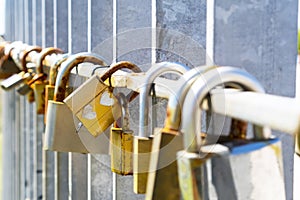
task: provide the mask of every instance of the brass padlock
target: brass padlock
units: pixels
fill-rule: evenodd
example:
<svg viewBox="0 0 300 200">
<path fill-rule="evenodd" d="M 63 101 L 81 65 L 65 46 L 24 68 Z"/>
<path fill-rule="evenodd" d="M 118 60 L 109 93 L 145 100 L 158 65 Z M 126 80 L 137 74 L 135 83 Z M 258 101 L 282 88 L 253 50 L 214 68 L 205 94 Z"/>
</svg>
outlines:
<svg viewBox="0 0 300 200">
<path fill-rule="evenodd" d="M 2 48 L 2 55 L 0 59 L 0 79 L 5 79 L 9 77 L 14 74 L 20 73 L 21 70 L 20 69 L 18 65 L 12 57 L 12 55 L 11 54 L 13 49 L 19 47 L 19 49 L 22 45 L 23 44 L 19 41 L 15 41 L 17 42 L 9 43 L 5 44 L 5 46 L 6 47 Z"/>
<path fill-rule="evenodd" d="M 200 67 L 194 68 L 185 73 L 178 81 L 181 85 L 176 91 L 169 99 L 167 109 L 167 114 L 164 127 L 161 131 L 159 131 L 154 135 L 152 147 L 152 152 L 150 160 L 149 174 L 148 177 L 146 195 L 146 199 L 180 199 L 180 190 L 179 186 L 178 179 L 176 156 L 176 152 L 183 149 L 182 139 L 182 135 L 180 131 L 181 117 L 181 107 L 183 104 L 186 94 L 193 83 L 197 77 L 211 69 L 216 68 L 213 66 L 202 66 Z"/>
<path fill-rule="evenodd" d="M 21 62 L 23 71 L 26 73 L 34 74 L 33 73 L 32 69 L 28 70 L 27 65 L 27 61 L 26 59 L 28 55 L 32 52 L 38 52 L 38 53 L 42 51 L 42 48 L 38 46 L 30 46 L 28 47 L 22 52 L 20 56 L 21 58 Z M 29 93 L 27 95 L 27 99 L 30 103 L 34 102 L 34 93 L 32 89 L 31 89 Z"/>
<path fill-rule="evenodd" d="M 40 79 L 34 82 L 33 85 L 34 94 L 36 105 L 36 110 L 37 114 L 44 114 L 45 112 L 45 87 L 48 83 L 48 82 L 45 77 L 45 79 Z M 39 59 L 37 61 L 36 71 L 38 76 L 42 74 L 45 75 L 46 75 L 43 71 L 43 62 L 46 57 L 47 56 L 53 54 L 53 53 L 58 54 L 62 54 L 63 52 L 62 50 L 57 48 L 51 47 L 50 47 L 42 50 L 39 55 Z"/>
<path fill-rule="evenodd" d="M 68 82 L 70 73 L 72 69 L 80 63 L 87 62 L 104 66 L 105 64 L 97 55 L 90 53 L 79 53 L 69 57 L 65 62 L 63 62 L 57 75 L 56 83 L 55 84 L 54 99 L 48 101 L 47 121 L 45 133 L 44 148 L 48 150 L 64 152 L 94 153 L 89 150 L 85 146 L 82 142 L 80 136 L 84 134 L 89 135 L 84 131 L 84 127 L 80 124 L 78 122 L 77 118 L 73 115 L 71 111 L 63 101 L 65 97 L 66 91 L 66 86 Z"/>
<path fill-rule="evenodd" d="M 116 96 L 120 105 L 122 112 L 120 120 L 116 120 L 114 127 L 111 128 L 110 136 L 111 146 L 111 171 L 121 175 L 133 175 L 133 131 L 129 127 L 129 114 L 128 101 L 126 97 L 123 93 L 118 93 Z M 121 125 L 116 122 L 121 122 Z"/>
<path fill-rule="evenodd" d="M 157 77 L 166 72 L 183 74 L 190 69 L 185 66 L 179 64 L 166 62 L 162 62 L 155 65 L 150 68 L 146 74 L 146 79 L 140 91 L 140 97 L 139 101 L 140 105 L 139 120 L 139 135 L 134 137 L 134 193 L 142 194 L 146 192 L 147 181 L 149 169 L 150 155 L 151 157 L 152 139 L 151 135 L 149 132 L 148 122 L 149 104 L 149 99 L 148 101 L 151 86 L 155 79 Z"/>
<path fill-rule="evenodd" d="M 49 75 L 49 82 L 47 86 L 46 84 L 45 93 L 45 116 L 44 121 L 46 124 L 47 117 L 46 119 L 47 114 L 48 100 L 53 100 L 54 96 L 54 92 L 55 88 L 56 79 L 58 71 L 59 68 L 64 61 L 68 58 L 69 54 L 64 54 L 56 60 L 50 68 Z M 66 95 L 67 96 L 71 93 L 71 89 L 68 87 L 69 88 Z"/>
<path fill-rule="evenodd" d="M 17 89 L 17 92 L 21 95 L 26 95 L 32 91 L 32 85 L 36 82 L 40 80 L 44 80 L 46 77 L 46 75 L 44 74 L 35 74 L 31 80 L 26 83 L 25 83 Z"/>
<path fill-rule="evenodd" d="M 218 67 L 220 68 L 210 70 L 202 75 L 194 82 L 186 96 L 183 106 L 182 117 L 182 126 L 181 130 L 183 135 L 184 150 L 178 152 L 177 155 L 178 175 L 181 192 L 183 199 L 207 199 L 209 194 L 207 194 L 208 188 L 207 182 L 209 182 L 206 177 L 205 168 L 205 163 L 215 155 L 211 147 L 209 153 L 203 149 L 203 142 L 199 134 L 201 131 L 201 110 L 199 107 L 205 98 L 212 89 L 221 84 L 234 83 L 234 85 L 244 89 L 263 93 L 264 90 L 257 80 L 252 76 L 246 72 L 237 68 L 229 67 Z M 263 129 L 255 126 L 255 138 L 260 139 L 270 138 L 270 130 L 266 127 Z M 221 122 L 219 126 L 223 126 Z"/>
<path fill-rule="evenodd" d="M 67 97 L 64 101 L 72 111 L 89 131 L 92 135 L 96 137 L 104 132 L 114 121 L 120 117 L 120 114 L 118 106 L 116 103 L 117 102 L 112 92 L 112 87 L 108 86 L 103 82 L 110 78 L 112 74 L 121 69 L 129 69 L 135 72 L 141 72 L 140 68 L 132 63 L 126 61 L 122 61 L 111 65 L 100 77 L 96 74 L 94 75 L 71 94 Z M 130 101 L 138 94 L 135 92 L 133 92 L 128 95 Z"/>
</svg>

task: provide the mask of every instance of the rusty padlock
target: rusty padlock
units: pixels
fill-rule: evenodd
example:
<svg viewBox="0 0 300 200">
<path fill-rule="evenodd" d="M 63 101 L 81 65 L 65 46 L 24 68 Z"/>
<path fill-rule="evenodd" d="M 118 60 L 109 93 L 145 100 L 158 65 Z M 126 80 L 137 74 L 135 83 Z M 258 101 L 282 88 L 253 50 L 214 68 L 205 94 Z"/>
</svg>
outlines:
<svg viewBox="0 0 300 200">
<path fill-rule="evenodd" d="M 189 70 L 189 68 L 183 65 L 167 62 L 161 62 L 163 63 L 158 63 L 151 67 L 146 74 L 146 79 L 140 91 L 140 97 L 139 101 L 140 105 L 139 120 L 139 135 L 134 137 L 134 163 L 133 168 L 134 166 L 134 192 L 138 194 L 142 194 L 146 192 L 147 181 L 149 169 L 150 155 L 151 157 L 152 139 L 148 125 L 149 101 L 149 97 L 150 89 L 152 84 L 156 78 L 164 73 L 176 73 L 183 74 Z"/>
<path fill-rule="evenodd" d="M 26 59 L 28 55 L 32 52 L 36 52 L 40 53 L 42 50 L 42 48 L 38 46 L 30 46 L 26 48 L 25 51 L 23 51 L 21 55 L 20 54 L 21 60 L 22 68 L 25 73 L 28 73 L 32 75 L 32 79 L 33 77 L 33 73 L 32 69 L 28 69 L 27 66 L 27 61 Z M 31 89 L 29 93 L 27 95 L 27 99 L 30 103 L 34 102 L 34 93 L 32 89 Z"/>
<path fill-rule="evenodd" d="M 49 72 L 49 76 L 48 81 L 50 82 L 46 85 L 45 92 L 45 114 L 44 121 L 46 124 L 47 117 L 46 119 L 47 114 L 48 100 L 53 100 L 54 96 L 54 92 L 55 88 L 56 79 L 59 68 L 64 61 L 68 58 L 69 54 L 63 54 L 56 60 L 50 68 Z M 67 96 L 71 93 L 71 89 L 70 87 L 66 87 L 68 88 L 66 92 L 67 92 L 66 96 Z"/>
<path fill-rule="evenodd" d="M 4 48 L 0 49 L 2 50 L 1 53 L 2 55 L 0 59 L 0 79 L 5 79 L 9 77 L 14 74 L 20 73 L 21 71 L 21 70 L 18 65 L 12 57 L 12 50 L 15 48 L 19 48 L 21 50 L 20 48 L 23 48 L 23 43 L 19 41 L 15 41 L 17 42 L 10 43 L 6 43 L 4 47 Z"/>
<path fill-rule="evenodd" d="M 231 67 L 222 67 L 208 71 L 196 80 L 187 94 L 183 105 L 182 118 L 182 127 L 184 150 L 177 152 L 177 160 L 179 180 L 182 195 L 183 199 L 207 199 L 211 198 L 226 199 L 246 199 L 250 196 L 259 194 L 265 197 L 270 196 L 274 199 L 278 195 L 280 199 L 284 198 L 284 187 L 282 177 L 282 169 L 279 165 L 277 153 L 269 149 L 278 148 L 278 139 L 272 139 L 270 130 L 266 127 L 259 127 L 254 125 L 254 130 L 255 140 L 251 142 L 243 139 L 243 143 L 236 141 L 229 136 L 230 144 L 226 141 L 216 145 L 208 146 L 203 146 L 203 142 L 199 134 L 201 131 L 201 110 L 199 107 L 205 98 L 212 89 L 221 84 L 234 83 L 235 87 L 238 86 L 245 90 L 264 93 L 263 88 L 255 78 L 243 70 Z M 261 156 L 267 152 L 267 156 L 274 154 L 271 160 L 273 164 L 268 168 L 265 174 L 268 179 L 258 181 L 261 182 L 273 179 L 266 174 L 276 175 L 276 179 L 276 194 L 274 195 L 273 189 L 268 191 L 264 190 L 263 195 L 259 190 L 267 185 L 256 182 L 260 179 L 256 179 L 255 184 L 251 182 L 252 178 L 241 178 L 246 175 L 256 176 L 251 170 L 265 170 L 266 164 L 270 161 L 256 163 L 259 164 L 263 163 L 264 167 L 260 166 L 255 168 L 251 167 L 241 167 L 244 169 L 236 173 L 229 166 L 233 164 L 236 168 L 243 163 L 238 160 L 244 158 L 250 159 L 253 151 L 254 157 L 260 159 L 266 160 L 265 156 Z M 217 145 L 222 146 L 223 150 L 218 153 Z M 214 186 L 216 192 L 212 192 L 209 186 Z M 211 171 L 212 179 L 206 170 Z M 268 170 L 275 171 L 277 173 L 269 173 Z M 221 171 L 226 176 L 219 176 Z M 222 127 L 217 129 L 222 131 Z M 218 126 L 222 126 L 221 122 Z"/>
<path fill-rule="evenodd" d="M 36 81 L 33 83 L 33 87 L 36 105 L 36 110 L 37 114 L 44 114 L 45 112 L 45 88 L 48 83 L 47 79 L 45 77 L 44 79 L 40 79 Z M 43 75 L 47 75 L 43 72 L 43 62 L 46 57 L 47 56 L 55 53 L 56 54 L 62 54 L 63 52 L 62 50 L 57 48 L 51 47 L 43 49 L 40 53 L 39 56 L 39 57 L 36 64 L 37 64 L 36 68 L 37 76 Z"/>
<path fill-rule="evenodd" d="M 83 144 L 81 140 L 80 135 L 89 135 L 85 129 L 73 115 L 71 111 L 63 101 L 65 97 L 66 93 L 66 86 L 68 82 L 71 70 L 79 64 L 86 62 L 100 65 L 105 66 L 105 64 L 100 57 L 94 54 L 90 53 L 79 53 L 69 57 L 65 62 L 63 62 L 58 72 L 56 82 L 55 84 L 54 99 L 48 101 L 47 121 L 46 125 L 44 147 L 47 151 L 48 150 L 64 152 L 95 153 L 90 150 Z"/>
<path fill-rule="evenodd" d="M 5 90 L 9 90 L 25 82 L 30 80 L 33 76 L 33 75 L 31 72 L 27 73 L 23 71 L 20 71 L 19 67 L 19 73 L 15 73 L 10 76 L 6 79 L 1 82 L 1 87 Z M 15 67 L 17 67 L 17 63 L 12 59 L 11 53 L 14 48 L 16 48 L 15 46 L 21 45 L 23 44 L 19 42 L 15 42 L 11 44 L 9 44 L 9 46 L 5 48 L 5 54 L 3 59 L 0 63 L 2 62 L 3 64 L 4 65 L 8 67 L 11 65 L 15 65 Z M 21 50 L 20 48 L 19 50 Z"/>
<path fill-rule="evenodd" d="M 39 52 L 43 51 L 42 50 L 42 48 L 37 46 L 29 46 L 23 53 L 21 56 L 21 62 L 23 70 L 24 74 L 25 73 L 24 77 L 27 74 L 32 77 L 32 78 L 20 86 L 17 90 L 17 92 L 21 95 L 28 95 L 28 98 L 29 102 L 35 101 L 34 100 L 34 95 L 33 90 L 31 87 L 33 83 L 39 80 L 44 79 L 47 77 L 43 74 L 39 74 L 39 75 L 35 73 L 30 69 L 27 68 L 27 65 L 26 58 L 29 54 L 30 53 L 34 51 Z"/>
<path fill-rule="evenodd" d="M 123 93 L 119 93 L 115 96 L 120 104 L 121 112 L 121 118 L 115 122 L 115 126 L 111 128 L 110 136 L 111 146 L 111 171 L 121 175 L 132 175 L 133 171 L 133 131 L 129 127 L 129 114 L 128 101 L 126 97 Z M 120 124 L 116 123 L 120 121 Z"/>
<path fill-rule="evenodd" d="M 167 107 L 167 114 L 164 127 L 163 129 L 154 135 L 152 147 L 152 152 L 150 160 L 149 174 L 148 177 L 146 195 L 146 199 L 180 199 L 180 190 L 179 186 L 178 179 L 176 156 L 176 152 L 183 149 L 182 139 L 182 135 L 180 131 L 181 117 L 181 107 L 184 101 L 186 94 L 191 86 L 198 76 L 216 67 L 214 66 L 202 66 L 200 67 L 194 68 L 185 73 L 178 81 L 180 84 L 180 86 L 173 95 L 170 96 Z"/>
<path fill-rule="evenodd" d="M 126 61 L 122 61 L 111 65 L 100 77 L 96 74 L 94 75 L 71 94 L 67 97 L 64 101 L 72 111 L 89 131 L 92 135 L 96 137 L 104 132 L 115 120 L 119 118 L 121 113 L 116 100 L 114 96 L 112 91 L 112 87 L 106 85 L 104 82 L 110 78 L 112 74 L 121 69 L 129 69 L 134 72 L 141 72 L 140 68 L 132 63 Z M 131 92 L 128 96 L 130 101 L 138 94 L 135 92 Z"/>
</svg>

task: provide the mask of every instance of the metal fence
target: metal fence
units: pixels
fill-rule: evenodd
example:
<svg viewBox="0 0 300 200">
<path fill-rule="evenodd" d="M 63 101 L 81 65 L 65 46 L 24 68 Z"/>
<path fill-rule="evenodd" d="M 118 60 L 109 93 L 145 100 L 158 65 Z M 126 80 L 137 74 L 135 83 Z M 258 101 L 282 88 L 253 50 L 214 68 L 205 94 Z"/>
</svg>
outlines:
<svg viewBox="0 0 300 200">
<path fill-rule="evenodd" d="M 74 1 L 68 0 L 8 0 L 6 4 L 6 28 L 5 39 L 11 41 L 20 40 L 33 45 L 39 45 L 43 47 L 54 46 L 61 48 L 66 52 L 73 53 L 88 51 L 96 52 L 106 58 L 107 62 L 119 60 L 129 60 L 147 69 L 149 63 L 168 60 L 182 62 L 192 67 L 211 62 L 222 65 L 231 65 L 243 68 L 256 76 L 269 93 L 294 97 L 297 45 L 297 0 L 283 1 L 227 1 L 183 0 L 174 1 L 164 0 L 160 1 L 152 0 L 135 1 L 131 0 L 99 0 Z M 61 153 L 47 152 L 42 149 L 42 141 L 44 130 L 44 116 L 35 114 L 35 104 L 30 104 L 25 97 L 17 95 L 15 91 L 3 92 L 2 107 L 3 105 L 3 199 L 139 199 L 143 199 L 145 195 L 135 195 L 132 190 L 133 179 L 129 176 L 125 177 L 113 174 L 108 167 L 110 163 L 110 155 L 86 155 L 74 153 Z M 293 143 L 293 137 L 278 133 L 283 143 L 284 162 L 287 199 L 292 199 Z M 84 81 L 71 77 L 73 84 L 79 85 Z M 199 51 L 189 51 L 190 47 L 199 48 Z"/>
</svg>

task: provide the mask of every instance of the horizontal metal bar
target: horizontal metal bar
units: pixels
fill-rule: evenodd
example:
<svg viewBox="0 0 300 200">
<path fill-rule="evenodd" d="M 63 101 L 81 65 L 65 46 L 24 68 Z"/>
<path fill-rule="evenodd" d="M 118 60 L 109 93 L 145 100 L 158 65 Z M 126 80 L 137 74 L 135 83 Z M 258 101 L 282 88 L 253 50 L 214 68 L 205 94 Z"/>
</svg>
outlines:
<svg viewBox="0 0 300 200">
<path fill-rule="evenodd" d="M 259 125 L 266 125 L 273 129 L 292 134 L 294 134 L 299 130 L 300 108 L 295 98 L 291 98 L 265 94 L 261 94 L 250 92 L 232 92 L 232 90 L 222 90 L 217 92 L 216 91 L 212 93 L 212 104 L 214 112 L 250 122 Z M 146 78 L 146 73 L 129 73 L 122 71 L 118 71 L 112 75 L 111 83 L 115 87 L 124 87 L 139 92 Z M 163 78 L 157 78 L 155 82 L 156 84 L 156 96 L 164 98 L 169 98 L 173 91 L 182 84 L 176 81 Z M 88 63 L 80 64 L 77 72 L 73 71 L 79 76 L 90 77 L 93 71 L 97 66 Z M 62 55 L 54 55 L 47 56 L 43 62 L 44 66 L 49 67 Z M 39 54 L 36 52 L 31 52 L 26 59 L 34 65 L 34 64 L 38 59 Z M 100 75 L 106 70 L 102 68 L 103 69 L 97 69 L 96 73 Z M 11 54 L 18 53 L 17 50 L 13 49 Z M 206 103 L 203 103 L 203 108 L 207 109 Z M 221 102 L 225 95 L 226 101 Z M 11 56 L 15 58 L 18 56 Z"/>
<path fill-rule="evenodd" d="M 291 134 L 295 134 L 299 132 L 300 113 L 300 109 L 299 102 L 294 98 L 251 92 L 245 92 L 229 90 L 214 90 L 211 95 L 212 104 L 212 108 L 214 112 L 224 115 L 243 120 L 259 125 L 264 126 L 268 126 L 272 129 L 284 132 Z M 201 105 L 203 109 L 208 109 L 207 102 Z"/>
</svg>

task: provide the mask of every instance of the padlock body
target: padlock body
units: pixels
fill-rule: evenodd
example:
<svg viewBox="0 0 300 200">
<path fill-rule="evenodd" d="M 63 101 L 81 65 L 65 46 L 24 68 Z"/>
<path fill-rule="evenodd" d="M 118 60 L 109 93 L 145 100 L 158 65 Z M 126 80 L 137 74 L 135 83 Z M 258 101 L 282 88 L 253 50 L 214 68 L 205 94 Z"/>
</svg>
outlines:
<svg viewBox="0 0 300 200">
<path fill-rule="evenodd" d="M 45 136 L 44 149 L 49 150 L 63 152 L 91 153 L 104 154 L 109 154 L 109 132 L 101 135 L 97 137 L 92 136 L 84 126 L 79 126 L 80 121 L 76 118 L 68 107 L 63 103 L 50 100 L 48 102 L 48 107 Z"/>
<path fill-rule="evenodd" d="M 300 137 L 298 133 L 295 137 L 295 151 L 299 156 L 300 154 L 300 138 L 298 137 Z"/>
<path fill-rule="evenodd" d="M 47 119 L 48 103 L 49 100 L 53 100 L 54 98 L 54 94 L 55 86 L 50 85 L 46 85 L 45 90 L 45 113 L 44 122 L 46 125 Z"/>
<path fill-rule="evenodd" d="M 111 130 L 110 134 L 111 148 L 111 170 L 116 173 L 122 175 L 132 175 L 133 173 L 133 140 L 134 136 L 132 131 L 123 131 L 122 128 L 118 128 L 112 127 Z"/>
<path fill-rule="evenodd" d="M 1 87 L 5 90 L 11 89 L 12 88 L 24 82 L 27 79 L 24 76 L 24 72 L 21 72 L 17 74 L 14 74 L 1 82 Z"/>
<path fill-rule="evenodd" d="M 207 152 L 200 157 L 198 153 L 194 153 L 183 151 L 177 152 L 177 161 L 180 187 L 183 199 L 218 199 L 222 200 L 233 199 L 238 199 L 240 200 L 252 198 L 250 199 L 285 199 L 285 192 L 281 151 L 281 142 L 277 139 L 271 139 L 263 141 L 253 141 L 238 139 L 232 140 L 226 141 L 219 144 L 203 146 L 202 149 L 206 149 L 202 153 Z M 222 145 L 222 149 L 218 148 Z"/>
<path fill-rule="evenodd" d="M 208 156 L 203 158 L 199 157 L 199 153 L 193 153 L 182 150 L 177 153 L 177 158 L 178 176 L 182 199 L 187 200 L 200 200 L 205 199 L 206 193 L 207 183 L 207 179 L 205 167 L 205 163 Z"/>
<path fill-rule="evenodd" d="M 32 89 L 27 95 L 27 99 L 29 103 L 31 103 L 35 101 L 34 95 L 34 91 Z"/>
<path fill-rule="evenodd" d="M 173 132 L 171 133 L 163 132 L 157 128 L 153 137 L 152 151 L 151 154 L 149 172 L 147 184 L 146 197 L 145 199 L 149 200 L 154 199 L 180 199 L 180 190 L 179 186 L 178 177 L 176 157 L 177 152 L 183 149 L 183 144 L 182 137 L 179 132 L 175 133 Z"/>
<path fill-rule="evenodd" d="M 72 113 L 64 103 L 50 100 L 48 103 L 47 121 L 46 125 L 44 145 L 44 149 L 49 150 L 63 152 L 72 152 L 89 153 L 85 147 L 82 143 L 77 132 L 78 132 L 75 126 Z"/>
<path fill-rule="evenodd" d="M 55 86 L 50 85 L 46 85 L 45 90 L 45 116 L 44 120 L 45 118 L 45 124 L 47 119 L 46 116 L 47 116 L 48 102 L 49 100 L 53 100 L 54 98 L 54 96 Z M 71 95 L 72 89 L 71 87 L 67 87 L 66 94 L 67 97 L 70 93 Z"/>
<path fill-rule="evenodd" d="M 17 92 L 21 95 L 25 95 L 32 91 L 33 91 L 33 90 L 30 85 L 29 85 L 25 83 L 21 85 L 17 90 Z"/>
<path fill-rule="evenodd" d="M 1 64 L 2 62 L 0 69 L 0 79 L 4 79 L 9 77 L 14 74 L 16 74 L 20 72 L 20 70 L 14 61 L 10 58 L 6 59 L 8 60 L 4 60 L 2 61 L 1 59 Z"/>
<path fill-rule="evenodd" d="M 149 166 L 151 154 L 152 142 L 152 138 L 148 138 L 135 136 L 134 139 L 134 155 L 133 153 L 134 158 L 133 162 L 134 178 L 134 192 L 138 194 L 142 194 L 146 193 L 147 183 L 148 178 Z"/>
<path fill-rule="evenodd" d="M 228 147 L 230 153 L 225 155 L 220 155 L 212 157 L 211 161 L 212 177 L 213 183 L 217 194 L 223 194 L 218 196 L 219 200 L 229 199 L 249 199 L 250 196 L 253 199 L 279 199 L 277 200 L 285 199 L 285 190 L 282 159 L 281 144 L 280 140 L 276 138 L 263 141 L 233 140 L 221 144 Z M 231 194 L 237 194 L 234 196 Z"/>
<path fill-rule="evenodd" d="M 47 84 L 47 82 L 45 81 L 36 81 L 33 85 L 34 94 L 35 98 L 36 106 L 36 110 L 37 114 L 44 114 L 45 112 L 45 87 Z"/>
<path fill-rule="evenodd" d="M 93 76 L 85 82 L 80 87 L 67 97 L 64 101 L 72 111 L 78 118 L 93 136 L 97 136 L 101 134 L 117 119 L 121 116 L 120 108 L 115 97 L 108 87 L 101 80 L 98 76 Z"/>
</svg>

